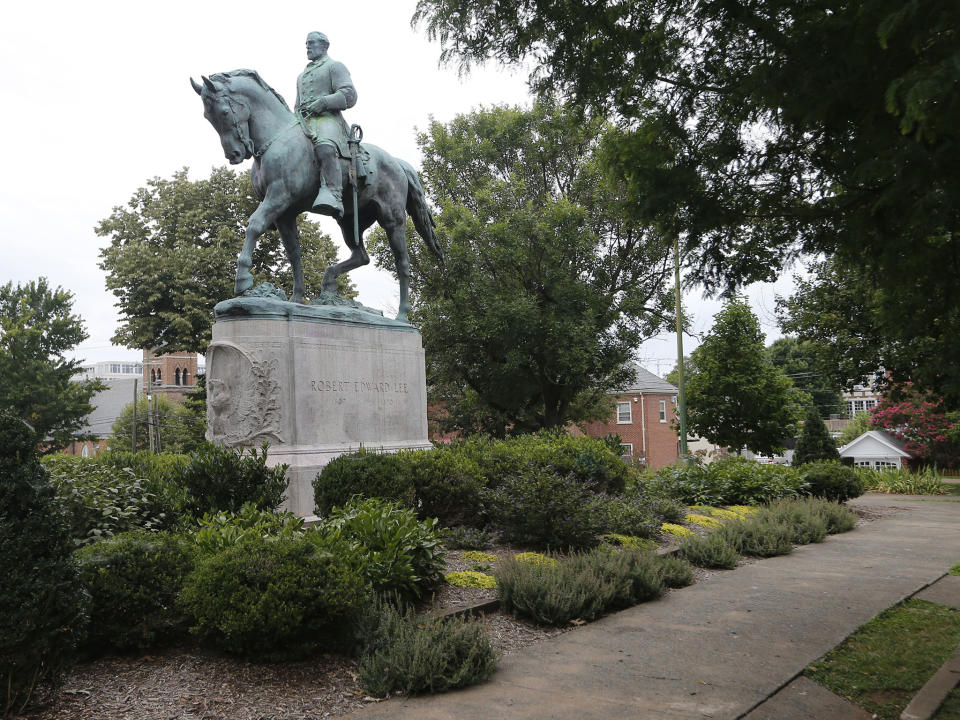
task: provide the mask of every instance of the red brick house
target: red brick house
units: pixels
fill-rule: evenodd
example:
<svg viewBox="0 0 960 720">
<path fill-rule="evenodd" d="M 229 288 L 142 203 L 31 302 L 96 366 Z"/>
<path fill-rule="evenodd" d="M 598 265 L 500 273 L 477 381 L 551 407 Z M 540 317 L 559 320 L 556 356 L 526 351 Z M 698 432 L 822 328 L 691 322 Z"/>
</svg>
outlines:
<svg viewBox="0 0 960 720">
<path fill-rule="evenodd" d="M 675 427 L 678 388 L 634 363 L 631 368 L 635 371 L 635 381 L 628 387 L 610 393 L 613 403 L 612 416 L 608 422 L 594 422 L 582 426 L 582 432 L 592 437 L 601 437 L 615 432 L 621 438 L 624 457 L 654 469 L 673 464 L 679 457 L 678 438 Z"/>
</svg>

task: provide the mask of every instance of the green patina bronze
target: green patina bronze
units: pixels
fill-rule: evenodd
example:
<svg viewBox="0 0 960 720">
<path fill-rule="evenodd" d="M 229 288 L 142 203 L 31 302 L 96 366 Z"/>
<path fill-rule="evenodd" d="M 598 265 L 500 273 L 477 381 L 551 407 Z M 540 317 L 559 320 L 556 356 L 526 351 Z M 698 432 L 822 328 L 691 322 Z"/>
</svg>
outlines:
<svg viewBox="0 0 960 720">
<path fill-rule="evenodd" d="M 292 112 L 280 95 L 251 70 L 242 69 L 201 78 L 203 83 L 190 82 L 203 101 L 204 115 L 218 133 L 226 158 L 234 165 L 252 157 L 251 184 L 262 201 L 248 222 L 244 246 L 238 257 L 235 291 L 239 296 L 250 292 L 255 284 L 251 272 L 253 252 L 260 235 L 275 226 L 281 237 L 295 278 L 291 302 L 304 302 L 303 270 L 296 218 L 304 211 L 333 215 L 340 227 L 351 257 L 325 269 L 322 282 L 323 297 L 335 296 L 338 276 L 370 262 L 361 235 L 376 221 L 385 229 L 394 257 L 400 285 L 400 298 L 397 319 L 406 322 L 409 311 L 409 264 L 405 228 L 407 214 L 433 254 L 442 262 L 443 254 L 433 233 L 434 224 L 417 172 L 408 164 L 372 144 L 348 142 L 348 129 L 341 111 L 355 104 L 357 96 L 346 68 L 325 54 L 329 44 L 322 32 L 307 35 L 308 65 L 298 80 L 297 112 Z M 351 150 L 355 150 L 360 177 L 352 174 Z M 258 298 L 242 304 L 244 313 L 253 313 Z M 353 192 L 345 197 L 341 189 L 353 177 Z M 269 303 L 285 302 L 270 298 Z"/>
</svg>

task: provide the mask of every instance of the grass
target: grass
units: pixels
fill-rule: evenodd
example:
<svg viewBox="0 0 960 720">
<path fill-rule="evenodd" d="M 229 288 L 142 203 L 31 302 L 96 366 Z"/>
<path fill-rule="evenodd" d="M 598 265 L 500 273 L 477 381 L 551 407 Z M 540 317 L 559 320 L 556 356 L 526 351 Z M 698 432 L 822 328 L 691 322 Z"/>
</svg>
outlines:
<svg viewBox="0 0 960 720">
<path fill-rule="evenodd" d="M 805 669 L 805 675 L 837 694 L 856 703 L 882 720 L 896 720 L 917 691 L 956 650 L 960 641 L 960 610 L 916 599 L 912 599 L 885 611 L 864 625 L 836 648 Z M 960 718 L 960 714 L 941 714 L 937 714 L 942 720 Z M 945 712 L 952 713 L 948 705 Z"/>
</svg>

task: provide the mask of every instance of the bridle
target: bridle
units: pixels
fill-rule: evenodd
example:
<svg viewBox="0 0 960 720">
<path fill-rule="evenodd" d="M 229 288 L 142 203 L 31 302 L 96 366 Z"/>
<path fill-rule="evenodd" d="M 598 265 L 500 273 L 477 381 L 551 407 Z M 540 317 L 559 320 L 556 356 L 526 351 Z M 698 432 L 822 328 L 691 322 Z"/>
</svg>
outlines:
<svg viewBox="0 0 960 720">
<path fill-rule="evenodd" d="M 272 144 L 286 131 L 300 124 L 300 118 L 295 118 L 292 123 L 278 132 L 260 148 L 256 149 L 255 145 L 249 134 L 248 126 L 249 120 L 245 123 L 241 124 L 237 117 L 237 107 L 247 110 L 248 119 L 251 113 L 249 106 L 233 97 L 227 92 L 223 92 L 222 96 L 226 101 L 230 115 L 229 120 L 241 143 L 249 155 L 259 160 Z"/>
</svg>

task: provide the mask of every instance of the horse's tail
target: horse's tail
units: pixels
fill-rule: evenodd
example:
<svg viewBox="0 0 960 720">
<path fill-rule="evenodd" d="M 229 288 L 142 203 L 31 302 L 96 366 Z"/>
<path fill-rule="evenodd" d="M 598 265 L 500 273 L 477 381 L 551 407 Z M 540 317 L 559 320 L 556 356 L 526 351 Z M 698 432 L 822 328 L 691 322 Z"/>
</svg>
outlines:
<svg viewBox="0 0 960 720">
<path fill-rule="evenodd" d="M 408 190 L 406 208 L 414 223 L 416 230 L 424 240 L 431 252 L 443 263 L 445 259 L 444 254 L 437 241 L 433 231 L 435 223 L 426 201 L 425 194 L 418 175 L 412 166 L 404 161 L 398 160 L 408 179 Z"/>
</svg>

